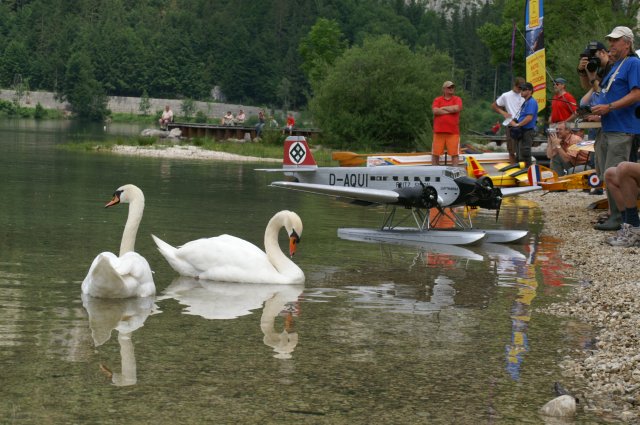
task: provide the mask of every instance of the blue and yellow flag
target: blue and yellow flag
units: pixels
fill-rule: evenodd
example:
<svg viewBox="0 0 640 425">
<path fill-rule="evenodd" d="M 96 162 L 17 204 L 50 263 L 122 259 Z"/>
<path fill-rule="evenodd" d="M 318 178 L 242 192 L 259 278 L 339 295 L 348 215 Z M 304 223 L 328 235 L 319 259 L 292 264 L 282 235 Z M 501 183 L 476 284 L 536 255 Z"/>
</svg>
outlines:
<svg viewBox="0 0 640 425">
<path fill-rule="evenodd" d="M 538 103 L 539 111 L 544 110 L 546 103 L 546 66 L 543 24 L 544 19 L 543 12 L 543 0 L 527 0 L 525 14 L 525 38 L 526 44 L 525 48 L 526 64 L 526 80 L 532 84 L 534 88 L 533 96 Z"/>
</svg>

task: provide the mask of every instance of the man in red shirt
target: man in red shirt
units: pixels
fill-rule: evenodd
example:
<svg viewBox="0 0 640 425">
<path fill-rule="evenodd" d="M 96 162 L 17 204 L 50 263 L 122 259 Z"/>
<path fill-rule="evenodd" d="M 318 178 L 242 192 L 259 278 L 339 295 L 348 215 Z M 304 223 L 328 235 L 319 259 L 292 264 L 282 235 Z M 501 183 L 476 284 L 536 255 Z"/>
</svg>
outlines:
<svg viewBox="0 0 640 425">
<path fill-rule="evenodd" d="M 577 108 L 577 103 L 575 98 L 570 93 L 566 91 L 566 79 L 559 77 L 554 80 L 554 91 L 555 93 L 552 99 L 550 123 L 564 122 L 573 116 Z"/>
<path fill-rule="evenodd" d="M 435 98 L 432 105 L 432 109 L 434 116 L 433 130 L 434 132 L 432 150 L 432 165 L 440 165 L 440 156 L 444 154 L 445 148 L 447 152 L 451 157 L 451 165 L 457 166 L 459 161 L 459 148 L 460 142 L 459 121 L 460 113 L 462 110 L 462 99 L 454 95 L 455 85 L 452 81 L 445 81 L 443 85 L 443 95 Z"/>
</svg>

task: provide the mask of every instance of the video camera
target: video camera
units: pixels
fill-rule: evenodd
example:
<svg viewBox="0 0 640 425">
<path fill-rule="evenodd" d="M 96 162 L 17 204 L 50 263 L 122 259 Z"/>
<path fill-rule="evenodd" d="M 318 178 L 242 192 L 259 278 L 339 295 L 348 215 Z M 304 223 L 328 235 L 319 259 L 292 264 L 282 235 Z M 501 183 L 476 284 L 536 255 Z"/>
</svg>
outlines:
<svg viewBox="0 0 640 425">
<path fill-rule="evenodd" d="M 587 46 L 584 51 L 580 56 L 581 58 L 585 57 L 588 58 L 588 62 L 585 68 L 590 72 L 595 72 L 599 68 L 601 64 L 601 60 L 595 55 L 599 49 L 599 43 L 596 41 L 591 41 Z"/>
</svg>

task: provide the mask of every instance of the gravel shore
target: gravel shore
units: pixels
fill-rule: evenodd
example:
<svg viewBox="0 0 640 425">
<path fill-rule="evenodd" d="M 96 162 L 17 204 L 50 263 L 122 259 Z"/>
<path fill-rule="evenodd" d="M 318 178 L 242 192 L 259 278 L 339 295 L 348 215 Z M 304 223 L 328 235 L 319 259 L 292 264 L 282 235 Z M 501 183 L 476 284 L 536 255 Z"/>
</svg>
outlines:
<svg viewBox="0 0 640 425">
<path fill-rule="evenodd" d="M 570 292 L 566 301 L 551 306 L 540 311 L 585 322 L 593 326 L 596 341 L 592 350 L 580 350 L 567 354 L 561 364 L 564 375 L 584 384 L 583 388 L 572 389 L 579 397 L 582 408 L 593 411 L 600 415 L 634 423 L 640 422 L 640 298 L 640 284 L 635 266 L 640 262 L 640 248 L 615 248 L 604 243 L 604 239 L 614 233 L 593 230 L 591 223 L 602 210 L 588 209 L 589 204 L 604 197 L 590 195 L 580 191 L 550 193 L 534 192 L 523 196 L 539 204 L 544 216 L 544 233 L 563 240 L 560 251 L 564 263 L 569 265 L 565 274 L 581 283 Z"/>
<path fill-rule="evenodd" d="M 534 192 L 522 196 L 537 203 L 543 212 L 545 225 L 542 232 L 564 241 L 559 247 L 563 262 L 569 266 L 565 270 L 566 275 L 581 283 L 570 292 L 566 300 L 537 311 L 588 323 L 593 327 L 596 341 L 592 350 L 577 350 L 566 355 L 561 364 L 563 374 L 580 384 L 582 388 L 567 388 L 579 397 L 582 408 L 603 417 L 633 423 L 640 423 L 640 280 L 634 266 L 640 263 L 640 248 L 614 248 L 604 243 L 604 239 L 614 233 L 593 230 L 591 223 L 602 210 L 588 209 L 589 204 L 603 198 L 578 191 L 548 193 Z M 193 146 L 174 146 L 163 148 L 123 146 L 118 145 L 113 148 L 113 152 L 118 154 L 191 159 L 262 162 L 281 162 L 281 159 L 248 157 L 220 152 L 209 151 Z"/>
<path fill-rule="evenodd" d="M 186 159 L 209 160 L 237 161 L 244 162 L 276 162 L 281 163 L 283 159 L 253 157 L 215 151 L 206 150 L 199 147 L 178 145 L 173 146 L 147 147 L 119 145 L 114 145 L 111 150 L 117 154 L 152 157 Z"/>
</svg>

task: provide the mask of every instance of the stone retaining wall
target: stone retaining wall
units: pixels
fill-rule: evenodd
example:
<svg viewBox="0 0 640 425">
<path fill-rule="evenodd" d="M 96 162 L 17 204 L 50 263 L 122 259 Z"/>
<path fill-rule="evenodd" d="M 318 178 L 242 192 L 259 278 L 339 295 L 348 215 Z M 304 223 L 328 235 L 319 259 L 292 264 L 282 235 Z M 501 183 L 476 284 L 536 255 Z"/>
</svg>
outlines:
<svg viewBox="0 0 640 425">
<path fill-rule="evenodd" d="M 261 108 L 252 106 L 212 102 L 208 102 L 194 101 L 195 111 L 201 111 L 209 118 L 221 118 L 229 110 L 236 116 L 240 108 L 244 110 L 248 118 L 251 116 L 257 116 Z M 66 102 L 61 102 L 54 98 L 54 94 L 50 92 L 30 91 L 21 100 L 21 105 L 29 107 L 34 107 L 39 102 L 45 109 L 69 110 L 69 104 Z M 109 96 L 108 108 L 113 112 L 120 113 L 142 114 L 139 109 L 141 98 L 133 97 Z M 172 99 L 162 99 L 150 98 L 150 108 L 149 112 L 152 114 L 158 111 L 162 111 L 168 103 L 176 116 L 182 115 L 182 100 Z M 11 90 L 0 90 L 0 99 L 12 102 L 15 98 L 15 91 Z M 282 114 L 282 111 L 276 111 L 277 114 Z"/>
</svg>

